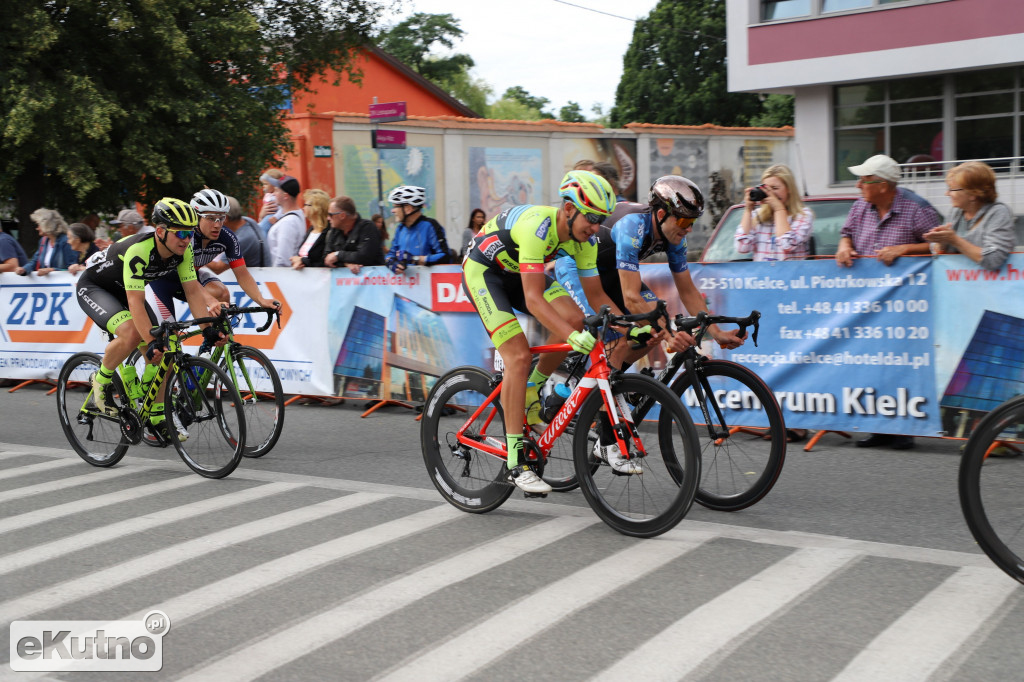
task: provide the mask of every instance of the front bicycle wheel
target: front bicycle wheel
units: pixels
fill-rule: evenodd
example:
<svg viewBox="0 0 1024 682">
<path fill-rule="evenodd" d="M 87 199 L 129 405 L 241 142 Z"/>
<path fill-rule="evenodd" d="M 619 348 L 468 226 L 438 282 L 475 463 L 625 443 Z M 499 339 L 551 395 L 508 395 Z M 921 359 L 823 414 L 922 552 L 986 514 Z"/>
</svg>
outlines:
<svg viewBox="0 0 1024 682">
<path fill-rule="evenodd" d="M 281 380 L 269 358 L 255 347 L 239 346 L 230 351 L 231 363 L 226 353 L 220 365 L 231 377 L 241 397 L 246 426 L 246 444 L 242 456 L 255 458 L 263 456 L 275 446 L 283 430 L 285 402 Z"/>
<path fill-rule="evenodd" d="M 101 361 L 99 355 L 83 352 L 71 356 L 64 364 L 58 376 L 56 398 L 60 421 L 64 432 L 74 450 L 89 464 L 100 467 L 109 467 L 120 461 L 128 449 L 129 441 L 123 435 L 118 414 L 99 411 L 92 400 L 92 376 L 99 370 Z M 114 386 L 114 400 L 116 405 L 123 406 L 126 400 L 120 379 L 116 374 L 112 379 Z"/>
<path fill-rule="evenodd" d="M 486 513 L 500 506 L 513 493 L 513 485 L 507 481 L 506 460 L 457 442 L 456 433 L 467 425 L 464 435 L 470 439 L 496 447 L 505 448 L 505 431 L 501 404 L 494 400 L 473 422 L 466 423 L 492 391 L 491 375 L 479 368 L 467 366 L 452 370 L 438 380 L 427 399 L 421 423 L 421 443 L 424 460 L 430 478 L 436 488 L 449 503 L 461 510 L 474 513 Z"/>
<path fill-rule="evenodd" d="M 1024 583 L 1024 458 L 1019 457 L 1024 451 L 1024 396 L 1019 396 L 999 406 L 986 416 L 973 431 L 964 449 L 959 470 L 959 493 L 962 510 L 969 529 L 981 548 L 998 567 L 1017 581 Z"/>
<path fill-rule="evenodd" d="M 169 422 L 167 430 L 182 460 L 195 472 L 208 478 L 221 478 L 230 474 L 240 462 L 245 444 L 245 418 L 240 399 L 234 385 L 224 371 L 205 358 L 195 357 L 182 357 L 175 365 L 167 384 L 165 400 L 166 417 Z"/>
<path fill-rule="evenodd" d="M 625 373 L 614 380 L 611 387 L 620 414 L 632 419 L 630 406 L 642 401 L 652 407 L 648 414 L 657 414 L 656 421 L 624 422 L 630 459 L 638 459 L 643 473 L 620 474 L 597 454 L 589 431 L 600 432 L 599 414 L 604 404 L 601 391 L 594 390 L 582 404 L 573 444 L 576 472 L 580 487 L 589 504 L 603 521 L 622 534 L 638 537 L 652 537 L 672 529 L 691 508 L 696 493 L 700 464 L 697 439 L 693 423 L 675 395 L 664 385 L 646 376 Z"/>
<path fill-rule="evenodd" d="M 672 384 L 672 391 L 681 398 L 697 428 L 701 452 L 701 476 L 696 499 L 698 503 L 708 508 L 721 511 L 738 511 L 753 505 L 767 495 L 778 479 L 784 464 L 787 442 L 782 412 L 771 390 L 757 375 L 742 365 L 722 360 L 698 362 L 695 366 L 705 404 L 703 410 L 687 373 L 680 374 Z"/>
</svg>

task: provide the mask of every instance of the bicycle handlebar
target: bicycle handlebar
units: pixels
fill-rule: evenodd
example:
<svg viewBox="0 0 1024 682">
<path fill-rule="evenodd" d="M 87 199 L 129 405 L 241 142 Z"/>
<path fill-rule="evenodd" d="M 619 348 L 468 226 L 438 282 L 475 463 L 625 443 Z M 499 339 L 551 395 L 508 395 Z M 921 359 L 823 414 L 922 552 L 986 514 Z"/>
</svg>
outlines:
<svg viewBox="0 0 1024 682">
<path fill-rule="evenodd" d="M 596 314 L 584 318 L 584 326 L 596 337 L 601 328 L 611 325 L 616 326 L 644 321 L 649 322 L 655 331 L 660 331 L 661 327 L 657 322 L 663 318 L 668 319 L 665 301 L 659 299 L 654 309 L 644 313 L 621 315 L 612 314 L 608 305 L 603 305 Z"/>
<path fill-rule="evenodd" d="M 695 343 L 699 346 L 703 337 L 707 332 L 709 327 L 714 324 L 735 324 L 739 326 L 739 335 L 744 337 L 747 327 L 753 326 L 751 339 L 756 347 L 759 329 L 760 311 L 753 310 L 747 317 L 733 317 L 721 315 L 710 315 L 705 312 L 701 312 L 692 317 L 687 317 L 681 314 L 676 316 L 674 323 L 677 329 L 689 333 L 694 336 Z"/>
<path fill-rule="evenodd" d="M 180 322 L 176 320 L 167 320 L 150 330 L 156 342 L 162 347 L 164 347 L 167 335 L 173 332 L 183 330 L 193 326 L 205 324 L 227 324 L 228 319 L 237 315 L 262 312 L 267 314 L 267 319 L 265 324 L 257 329 L 256 333 L 261 333 L 270 327 L 276 317 L 279 328 L 280 326 L 280 310 L 276 308 L 266 308 L 259 306 L 244 308 L 240 308 L 236 306 L 227 306 L 222 308 L 217 316 L 204 317 Z"/>
</svg>

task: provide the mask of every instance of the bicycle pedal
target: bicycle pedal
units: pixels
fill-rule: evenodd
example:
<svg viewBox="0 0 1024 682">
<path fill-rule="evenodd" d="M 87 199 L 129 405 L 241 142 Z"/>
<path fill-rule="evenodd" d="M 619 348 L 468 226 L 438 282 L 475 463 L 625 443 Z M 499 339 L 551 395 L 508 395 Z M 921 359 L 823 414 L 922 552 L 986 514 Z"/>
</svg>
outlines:
<svg viewBox="0 0 1024 682">
<path fill-rule="evenodd" d="M 546 493 L 531 493 L 524 491 L 524 498 L 540 498 L 542 499 L 547 497 L 549 495 Z"/>
</svg>

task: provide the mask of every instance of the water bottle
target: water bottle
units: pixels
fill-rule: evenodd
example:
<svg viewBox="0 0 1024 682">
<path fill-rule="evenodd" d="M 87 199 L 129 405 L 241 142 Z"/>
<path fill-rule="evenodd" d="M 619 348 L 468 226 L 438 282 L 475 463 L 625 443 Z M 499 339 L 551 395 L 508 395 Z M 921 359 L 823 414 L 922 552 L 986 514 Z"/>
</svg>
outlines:
<svg viewBox="0 0 1024 682">
<path fill-rule="evenodd" d="M 556 415 L 558 411 L 572 392 L 577 382 L 576 377 L 568 377 L 566 382 L 558 381 L 553 375 L 545 384 L 542 388 L 540 393 L 541 409 L 541 418 L 546 422 L 550 422 Z"/>
<path fill-rule="evenodd" d="M 157 365 L 147 364 L 145 367 L 142 379 L 142 384 L 144 389 L 149 387 L 158 371 Z"/>
<path fill-rule="evenodd" d="M 130 399 L 135 400 L 141 399 L 143 395 L 142 387 L 139 381 L 135 367 L 131 365 L 123 365 L 121 368 L 121 376 L 123 380 L 126 391 Z"/>
</svg>

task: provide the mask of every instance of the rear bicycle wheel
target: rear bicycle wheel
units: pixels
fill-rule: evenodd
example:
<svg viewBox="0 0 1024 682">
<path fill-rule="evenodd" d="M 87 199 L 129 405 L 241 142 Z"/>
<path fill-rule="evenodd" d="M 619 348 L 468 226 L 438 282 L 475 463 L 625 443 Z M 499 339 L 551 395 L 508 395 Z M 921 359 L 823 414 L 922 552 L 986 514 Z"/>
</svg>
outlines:
<svg viewBox="0 0 1024 682">
<path fill-rule="evenodd" d="M 246 444 L 242 456 L 254 458 L 263 456 L 275 446 L 283 430 L 285 402 L 281 380 L 272 363 L 267 356 L 254 347 L 240 346 L 231 351 L 232 363 L 228 363 L 226 355 L 219 364 L 232 379 L 241 397 L 246 426 Z"/>
<path fill-rule="evenodd" d="M 701 475 L 696 501 L 707 508 L 722 511 L 738 511 L 753 505 L 765 497 L 777 481 L 784 464 L 787 442 L 782 412 L 771 390 L 757 375 L 742 365 L 722 360 L 698 362 L 695 367 L 705 397 L 710 424 L 699 404 L 689 377 L 685 372 L 677 377 L 670 388 L 680 397 L 696 426 L 701 449 Z"/>
<path fill-rule="evenodd" d="M 224 371 L 205 358 L 186 356 L 179 359 L 167 383 L 165 399 L 165 410 L 169 435 L 180 457 L 196 473 L 208 478 L 221 478 L 230 474 L 240 462 L 245 444 L 245 418 L 241 402 L 234 385 Z"/>
<path fill-rule="evenodd" d="M 652 537 L 672 529 L 691 508 L 696 493 L 700 466 L 696 433 L 692 421 L 674 394 L 664 385 L 646 376 L 627 374 L 619 376 L 612 384 L 611 389 L 621 412 L 631 419 L 630 405 L 644 401 L 658 411 L 656 421 L 626 422 L 630 459 L 639 458 L 643 473 L 623 475 L 595 456 L 594 443 L 589 436 L 589 431 L 599 429 L 599 413 L 604 404 L 601 391 L 593 391 L 580 407 L 578 425 L 574 439 L 574 459 L 580 487 L 589 504 L 602 520 L 620 533 L 637 537 Z"/>
<path fill-rule="evenodd" d="M 58 376 L 56 399 L 61 426 L 73 449 L 89 464 L 100 467 L 109 467 L 120 461 L 128 449 L 129 441 L 123 436 L 119 416 L 98 410 L 92 400 L 92 375 L 99 370 L 101 362 L 99 355 L 83 352 L 71 356 L 64 364 Z M 113 378 L 115 405 L 123 406 L 126 400 L 120 379 L 116 374 Z"/>
<path fill-rule="evenodd" d="M 424 461 L 431 480 L 444 499 L 460 510 L 473 513 L 486 513 L 500 506 L 513 492 L 513 485 L 507 481 L 507 470 L 504 459 L 459 443 L 456 435 L 492 391 L 491 375 L 479 368 L 466 366 L 452 370 L 438 380 L 427 399 L 421 423 L 421 444 Z M 470 424 L 464 434 L 468 438 L 497 447 L 506 447 L 502 406 L 496 401 Z"/>
<path fill-rule="evenodd" d="M 969 529 L 981 548 L 1000 569 L 1019 582 L 1024 583 L 1024 458 L 1020 457 L 1024 450 L 1024 396 L 1018 396 L 994 409 L 976 427 L 965 446 L 960 465 L 958 478 L 961 507 Z"/>
</svg>

